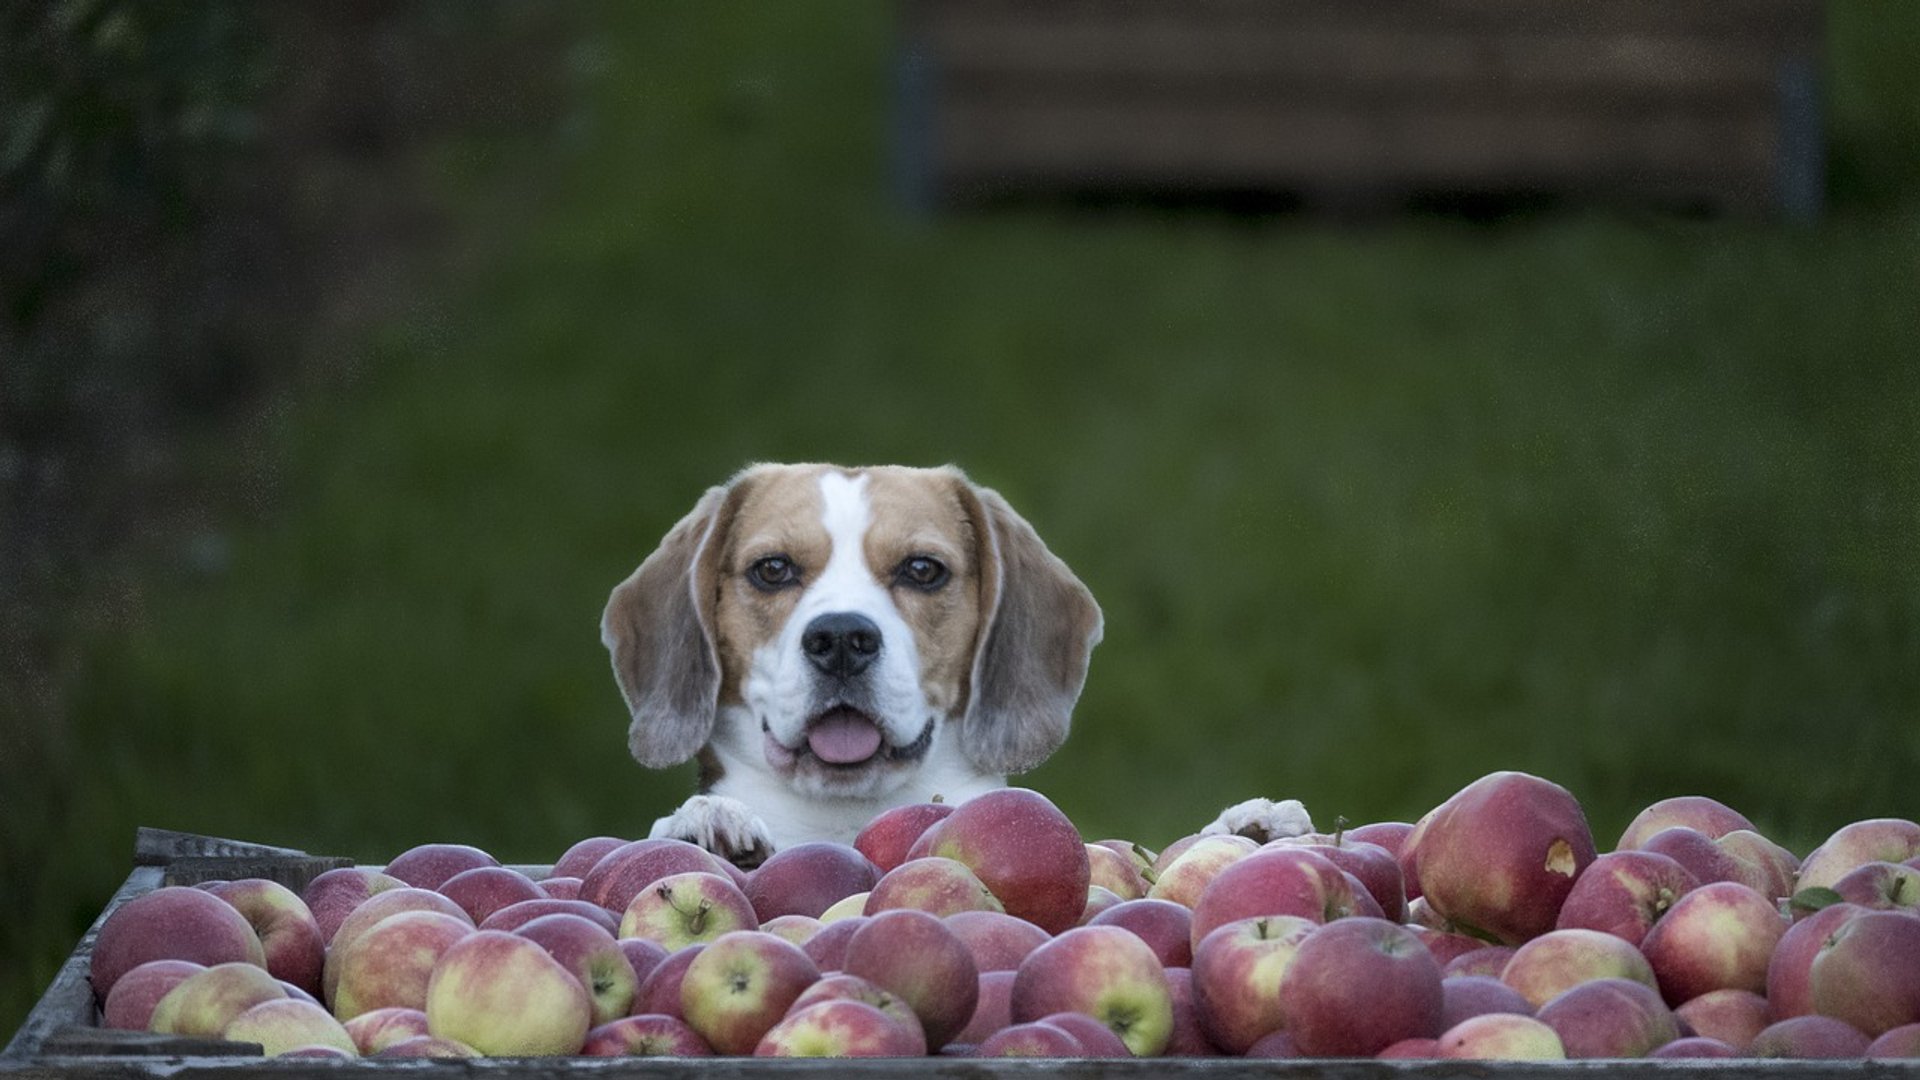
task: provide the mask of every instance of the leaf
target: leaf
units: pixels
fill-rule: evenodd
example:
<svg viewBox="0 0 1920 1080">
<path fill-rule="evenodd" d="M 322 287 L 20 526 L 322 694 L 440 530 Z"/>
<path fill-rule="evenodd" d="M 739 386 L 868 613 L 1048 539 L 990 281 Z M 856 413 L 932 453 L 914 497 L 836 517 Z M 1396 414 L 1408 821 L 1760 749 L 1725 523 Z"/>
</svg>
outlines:
<svg viewBox="0 0 1920 1080">
<path fill-rule="evenodd" d="M 1789 903 L 1790 909 L 1797 912 L 1809 913 L 1818 911 L 1834 904 L 1843 902 L 1844 898 L 1833 889 L 1824 887 L 1811 887 L 1792 894 Z"/>
</svg>

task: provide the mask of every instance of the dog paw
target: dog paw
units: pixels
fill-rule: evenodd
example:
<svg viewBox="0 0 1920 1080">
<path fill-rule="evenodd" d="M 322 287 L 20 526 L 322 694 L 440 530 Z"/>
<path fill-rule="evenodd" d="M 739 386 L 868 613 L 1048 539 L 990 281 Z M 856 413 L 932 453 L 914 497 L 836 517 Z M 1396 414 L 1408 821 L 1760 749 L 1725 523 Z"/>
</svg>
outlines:
<svg viewBox="0 0 1920 1080">
<path fill-rule="evenodd" d="M 755 868 L 772 854 L 774 847 L 768 828 L 743 802 L 723 796 L 694 795 L 673 813 L 654 822 L 649 838 L 669 838 L 685 840 L 724 858 L 743 869 Z"/>
<path fill-rule="evenodd" d="M 1302 803 L 1291 799 L 1278 802 L 1263 798 L 1254 798 L 1228 807 L 1213 821 L 1200 830 L 1201 835 L 1241 835 L 1260 843 L 1275 839 L 1299 836 L 1314 831 L 1314 826 Z"/>
</svg>

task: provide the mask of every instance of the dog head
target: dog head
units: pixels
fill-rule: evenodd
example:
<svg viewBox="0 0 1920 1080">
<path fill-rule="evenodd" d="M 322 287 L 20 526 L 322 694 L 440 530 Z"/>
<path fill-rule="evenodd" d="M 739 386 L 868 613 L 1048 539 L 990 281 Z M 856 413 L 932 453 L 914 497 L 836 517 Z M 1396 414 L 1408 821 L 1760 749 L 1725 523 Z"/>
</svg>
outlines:
<svg viewBox="0 0 1920 1080">
<path fill-rule="evenodd" d="M 709 491 L 631 576 L 613 590 L 602 619 L 602 636 L 631 715 L 629 748 L 649 768 L 683 763 L 709 745 L 772 775 L 799 795 L 879 798 L 904 787 L 936 752 L 982 775 L 1004 775 L 1038 765 L 1062 743 L 1102 625 L 1100 611 L 1086 588 L 997 493 L 971 483 L 958 469 L 842 468 L 823 465 L 760 465 Z"/>
</svg>

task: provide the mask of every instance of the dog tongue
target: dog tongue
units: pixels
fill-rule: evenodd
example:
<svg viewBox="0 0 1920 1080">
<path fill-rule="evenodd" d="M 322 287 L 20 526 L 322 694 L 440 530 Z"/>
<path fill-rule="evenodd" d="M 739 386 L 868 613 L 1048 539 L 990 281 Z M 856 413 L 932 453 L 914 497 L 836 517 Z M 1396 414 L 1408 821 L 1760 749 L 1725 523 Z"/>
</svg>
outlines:
<svg viewBox="0 0 1920 1080">
<path fill-rule="evenodd" d="M 881 741 L 881 734 L 876 726 L 868 720 L 850 713 L 839 713 L 825 718 L 815 725 L 808 733 L 808 745 L 814 755 L 824 762 L 835 764 L 851 764 L 866 760 L 878 751 Z"/>
</svg>

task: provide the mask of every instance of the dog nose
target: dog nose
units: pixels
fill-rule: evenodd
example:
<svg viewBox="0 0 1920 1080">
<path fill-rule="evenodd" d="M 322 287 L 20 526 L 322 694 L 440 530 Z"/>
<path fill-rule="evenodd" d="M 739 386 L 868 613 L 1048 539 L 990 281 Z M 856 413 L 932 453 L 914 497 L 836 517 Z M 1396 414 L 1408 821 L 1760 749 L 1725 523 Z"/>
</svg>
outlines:
<svg viewBox="0 0 1920 1080">
<path fill-rule="evenodd" d="M 852 677 L 864 671 L 879 653 L 882 646 L 882 631 L 871 619 L 857 613 L 844 612 L 819 615 L 807 625 L 801 640 L 803 652 L 814 666 L 824 673 L 842 678 Z"/>
</svg>

